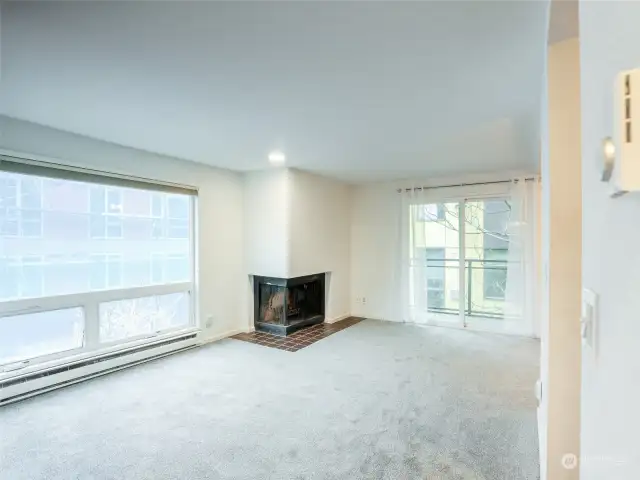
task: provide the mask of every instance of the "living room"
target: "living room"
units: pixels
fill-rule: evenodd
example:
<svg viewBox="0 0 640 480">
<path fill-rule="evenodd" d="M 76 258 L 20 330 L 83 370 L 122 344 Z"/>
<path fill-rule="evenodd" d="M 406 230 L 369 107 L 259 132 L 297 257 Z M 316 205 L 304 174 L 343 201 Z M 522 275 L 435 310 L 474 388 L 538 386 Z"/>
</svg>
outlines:
<svg viewBox="0 0 640 480">
<path fill-rule="evenodd" d="M 581 395 L 582 354 L 587 362 L 583 378 L 594 380 L 589 335 L 581 332 L 582 219 L 595 232 L 592 211 L 582 211 L 580 165 L 596 165 L 592 158 L 583 158 L 579 122 L 595 122 L 588 99 L 580 97 L 581 59 L 604 59 L 591 43 L 588 57 L 578 41 L 578 2 L 0 2 L 0 474 L 15 480 L 40 478 L 468 479 L 600 478 L 588 462 L 578 462 L 581 434 L 592 457 L 604 449 L 595 439 L 594 383 Z M 615 334 L 602 326 L 598 355 L 615 355 L 607 340 Z M 592 20 L 579 35 L 597 35 L 591 6 L 580 12 Z M 623 476 L 631 461 L 616 464 Z M 597 175 L 585 166 L 586 183 Z M 592 414 L 580 419 L 580 403 Z"/>
</svg>

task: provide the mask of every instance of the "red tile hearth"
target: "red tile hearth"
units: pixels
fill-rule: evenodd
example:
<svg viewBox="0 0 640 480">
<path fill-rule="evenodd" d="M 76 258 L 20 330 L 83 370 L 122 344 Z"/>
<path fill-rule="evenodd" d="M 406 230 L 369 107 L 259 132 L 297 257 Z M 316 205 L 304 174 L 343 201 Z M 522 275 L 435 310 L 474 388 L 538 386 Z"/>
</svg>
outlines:
<svg viewBox="0 0 640 480">
<path fill-rule="evenodd" d="M 235 339 L 291 352 L 295 352 L 335 333 L 358 323 L 365 319 L 357 317 L 349 317 L 338 322 L 330 324 L 325 323 L 312 326 L 298 331 L 286 337 L 277 336 L 269 333 L 259 332 L 242 333 L 231 337 Z"/>
</svg>

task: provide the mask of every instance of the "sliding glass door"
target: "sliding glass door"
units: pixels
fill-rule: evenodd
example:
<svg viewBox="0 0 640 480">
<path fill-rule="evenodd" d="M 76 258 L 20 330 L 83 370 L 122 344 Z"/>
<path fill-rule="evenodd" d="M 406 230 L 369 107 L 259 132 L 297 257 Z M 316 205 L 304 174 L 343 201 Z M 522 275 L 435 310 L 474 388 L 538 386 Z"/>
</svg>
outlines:
<svg viewBox="0 0 640 480">
<path fill-rule="evenodd" d="M 509 275 L 509 248 L 510 244 L 509 225 L 511 214 L 511 202 L 507 197 L 465 201 L 463 205 L 465 214 L 463 223 L 465 284 L 465 306 L 464 311 L 465 325 L 490 330 L 500 330 L 498 322 L 504 321 L 508 287 L 509 281 L 517 281 Z"/>
<path fill-rule="evenodd" d="M 0 372 L 14 372 L 33 364 L 67 358 L 74 355 L 92 354 L 134 342 L 143 343 L 162 335 L 195 327 L 193 302 L 194 268 L 194 225 L 195 191 L 157 188 L 152 184 L 137 186 L 131 180 L 120 186 L 114 178 L 91 178 L 70 172 L 68 180 L 61 171 L 53 171 L 50 178 L 46 170 L 39 169 L 35 175 L 0 170 Z"/>
<path fill-rule="evenodd" d="M 447 203 L 418 203 L 410 206 L 409 225 L 410 257 L 410 279 L 409 284 L 412 315 L 417 323 L 456 325 L 461 324 L 459 291 L 461 274 L 459 266 L 461 256 L 458 213 L 459 204 L 455 202 Z"/>
<path fill-rule="evenodd" d="M 510 195 L 476 199 L 463 199 L 451 202 L 411 202 L 408 222 L 410 247 L 409 300 L 412 319 L 418 323 L 454 326 L 501 332 L 520 330 L 513 325 L 520 321 L 523 313 L 523 292 L 527 280 L 524 275 L 532 273 L 523 266 L 523 243 L 529 243 L 532 239 L 513 228 L 523 222 L 514 221 L 514 206 Z"/>
</svg>

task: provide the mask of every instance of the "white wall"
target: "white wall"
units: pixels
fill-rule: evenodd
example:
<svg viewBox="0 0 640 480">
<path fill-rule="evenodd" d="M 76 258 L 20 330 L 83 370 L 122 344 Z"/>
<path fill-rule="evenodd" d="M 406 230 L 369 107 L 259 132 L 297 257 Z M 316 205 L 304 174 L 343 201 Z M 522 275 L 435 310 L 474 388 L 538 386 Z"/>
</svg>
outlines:
<svg viewBox="0 0 640 480">
<path fill-rule="evenodd" d="M 399 277 L 396 271 L 397 253 L 399 248 L 399 228 L 400 222 L 398 206 L 398 196 L 392 184 L 374 184 L 354 187 L 352 198 L 351 223 L 351 313 L 355 316 L 394 321 L 402 320 L 398 317 L 397 298 L 397 284 Z"/>
<path fill-rule="evenodd" d="M 199 252 L 198 287 L 200 291 L 199 308 L 203 329 L 206 318 L 210 315 L 214 318 L 212 327 L 203 331 L 203 337 L 211 338 L 242 328 L 246 328 L 247 302 L 244 294 L 246 287 L 243 260 L 243 200 L 242 179 L 239 174 L 176 159 L 127 148 L 37 125 L 0 116 L 0 149 L 47 157 L 67 164 L 164 181 L 168 181 L 198 187 L 198 232 Z"/>
<path fill-rule="evenodd" d="M 565 454 L 580 455 L 579 433 L 580 413 L 580 361 L 581 353 L 580 324 L 581 292 L 581 221 L 580 86 L 579 43 L 576 38 L 552 45 L 548 49 L 546 118 L 548 130 L 543 138 L 542 171 L 543 185 L 542 205 L 543 215 L 543 247 L 542 258 L 544 277 L 542 292 L 543 298 L 542 359 L 541 363 L 542 399 L 539 414 L 541 429 L 541 467 L 543 479 L 578 479 L 578 470 L 563 468 L 562 459 Z"/>
<path fill-rule="evenodd" d="M 581 480 L 625 480 L 637 478 L 640 470 L 640 383 L 640 289 L 640 194 L 632 194 L 616 199 L 609 198 L 610 187 L 599 181 L 598 165 L 601 161 L 600 145 L 603 138 L 613 134 L 613 84 L 616 74 L 622 70 L 640 67 L 640 2 L 580 2 L 582 155 L 583 207 L 582 213 L 583 235 L 582 286 L 600 294 L 598 331 L 595 351 L 588 349 L 583 350 L 581 437 L 582 457 Z M 637 121 L 640 112 L 634 112 Z"/>
<path fill-rule="evenodd" d="M 327 273 L 327 291 L 326 316 L 328 322 L 350 315 L 350 186 L 342 182 L 292 169 L 274 169 L 245 174 L 245 218 L 247 275 L 256 275 L 289 278 L 318 273 Z M 252 312 L 249 312 L 249 324 L 252 324 Z M 252 293 L 248 291 L 247 296 L 252 297 Z"/>
<path fill-rule="evenodd" d="M 264 171 L 247 173 L 244 179 L 244 203 L 246 207 L 244 212 L 246 268 L 249 275 L 269 276 L 284 278 L 289 278 L 289 219 L 290 215 L 289 190 L 289 172 L 284 168 Z"/>
<path fill-rule="evenodd" d="M 296 170 L 290 170 L 289 205 L 290 214 L 289 223 L 289 276 L 294 277 L 321 272 L 328 272 L 326 317 L 329 321 L 346 316 L 351 312 L 350 297 L 350 224 L 351 197 L 349 185 L 338 181 Z"/>
</svg>

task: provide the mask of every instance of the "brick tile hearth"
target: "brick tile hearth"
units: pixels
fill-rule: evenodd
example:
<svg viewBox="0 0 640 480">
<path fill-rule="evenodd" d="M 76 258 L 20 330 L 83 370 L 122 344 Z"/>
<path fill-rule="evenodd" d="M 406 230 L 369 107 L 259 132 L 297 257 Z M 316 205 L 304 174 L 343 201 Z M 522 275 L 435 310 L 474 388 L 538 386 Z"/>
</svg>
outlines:
<svg viewBox="0 0 640 480">
<path fill-rule="evenodd" d="M 365 319 L 357 317 L 349 317 L 338 322 L 330 324 L 324 323 L 300 330 L 286 337 L 282 337 L 262 332 L 257 332 L 243 333 L 236 335 L 231 338 L 256 344 L 288 351 L 295 352 L 335 333 L 358 323 Z"/>
</svg>

